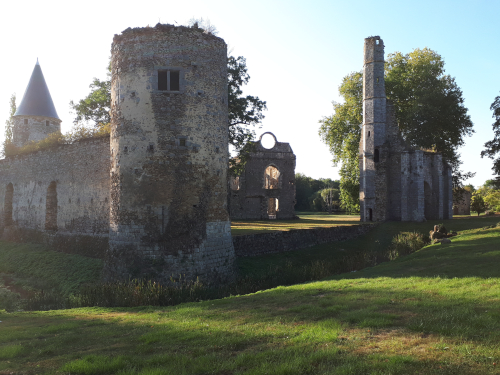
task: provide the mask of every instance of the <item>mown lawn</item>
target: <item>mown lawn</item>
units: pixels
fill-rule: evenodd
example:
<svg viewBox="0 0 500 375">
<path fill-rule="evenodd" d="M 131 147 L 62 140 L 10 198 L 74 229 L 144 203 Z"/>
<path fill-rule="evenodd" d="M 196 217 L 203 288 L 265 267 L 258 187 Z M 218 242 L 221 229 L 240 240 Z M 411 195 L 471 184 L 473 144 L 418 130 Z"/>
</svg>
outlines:
<svg viewBox="0 0 500 375">
<path fill-rule="evenodd" d="M 295 229 L 305 229 L 323 227 L 328 227 L 346 225 L 357 225 L 362 224 L 359 220 L 359 215 L 355 215 L 333 214 L 331 215 L 319 213 L 297 213 L 298 219 L 292 220 L 232 220 L 231 227 L 231 232 L 233 236 L 252 234 L 263 233 L 271 231 L 285 231 Z"/>
<path fill-rule="evenodd" d="M 225 374 L 500 374 L 500 269 L 500 228 L 470 230 L 454 238 L 451 245 L 431 245 L 409 256 L 360 271 L 336 276 L 328 280 L 277 288 L 249 295 L 162 308 L 87 308 L 42 312 L 0 313 L 0 374 Z"/>
</svg>

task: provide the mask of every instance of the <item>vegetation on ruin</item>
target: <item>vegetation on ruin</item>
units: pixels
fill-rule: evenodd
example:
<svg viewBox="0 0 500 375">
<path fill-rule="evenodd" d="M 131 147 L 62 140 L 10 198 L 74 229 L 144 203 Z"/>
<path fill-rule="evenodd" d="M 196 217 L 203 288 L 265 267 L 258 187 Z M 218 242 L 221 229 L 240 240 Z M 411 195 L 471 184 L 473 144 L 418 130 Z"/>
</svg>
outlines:
<svg viewBox="0 0 500 375">
<path fill-rule="evenodd" d="M 455 186 L 461 186 L 462 182 L 473 174 L 460 171 L 461 162 L 459 157 L 458 148 L 464 144 L 465 137 L 473 135 L 473 124 L 467 112 L 461 90 L 451 76 L 445 74 L 444 62 L 440 55 L 434 51 L 426 48 L 414 50 L 407 54 L 396 52 L 388 55 L 385 67 L 385 77 L 386 95 L 394 103 L 397 121 L 403 136 L 409 145 L 419 148 L 430 149 L 442 153 L 453 168 L 453 181 Z M 343 99 L 343 103 L 333 102 L 334 114 L 320 120 L 321 125 L 319 133 L 322 139 L 330 148 L 334 164 L 342 164 L 339 172 L 341 176 L 340 192 L 341 204 L 344 209 L 352 211 L 359 211 L 359 172 L 358 157 L 362 118 L 362 72 L 354 72 L 344 77 L 338 92 Z"/>
<path fill-rule="evenodd" d="M 497 183 L 500 184 L 500 96 L 497 96 L 494 101 L 489 108 L 493 111 L 493 116 L 492 116 L 495 120 L 492 126 L 494 134 L 493 140 L 486 142 L 484 146 L 486 148 L 481 153 L 481 157 L 486 156 L 494 160 L 492 169 L 497 176 Z"/>
<path fill-rule="evenodd" d="M 59 145 L 72 144 L 79 141 L 98 138 L 109 137 L 110 131 L 110 125 L 106 124 L 93 128 L 88 128 L 81 126 L 75 126 L 70 132 L 63 134 L 60 132 L 55 132 L 51 133 L 45 138 L 39 141 L 31 141 L 21 147 L 18 147 L 11 143 L 5 149 L 5 156 L 25 155 L 33 153 L 38 151 L 50 149 L 59 146 Z"/>
<path fill-rule="evenodd" d="M 64 374 L 160 374 L 164 373 L 187 374 L 211 373 L 244 374 L 270 373 L 277 374 L 354 374 L 370 373 L 389 374 L 497 374 L 500 355 L 500 320 L 499 277 L 498 273 L 500 228 L 465 230 L 448 245 L 430 245 L 408 256 L 370 268 L 336 276 L 326 280 L 281 287 L 251 294 L 216 300 L 187 303 L 171 307 L 103 308 L 98 307 L 40 312 L 0 312 L 0 372 L 50 374 L 58 372 Z M 453 220 L 458 226 L 479 225 L 489 222 L 490 218 Z"/>
</svg>

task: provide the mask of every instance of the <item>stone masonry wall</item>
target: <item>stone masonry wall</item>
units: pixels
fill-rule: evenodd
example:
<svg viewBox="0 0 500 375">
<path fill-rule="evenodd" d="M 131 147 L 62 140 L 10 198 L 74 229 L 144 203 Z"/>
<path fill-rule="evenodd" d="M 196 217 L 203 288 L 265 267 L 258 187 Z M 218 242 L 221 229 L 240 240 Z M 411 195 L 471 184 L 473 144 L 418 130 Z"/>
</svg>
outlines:
<svg viewBox="0 0 500 375">
<path fill-rule="evenodd" d="M 108 278 L 121 279 L 138 276 L 150 276 L 162 280 L 182 274 L 189 278 L 227 277 L 232 271 L 234 256 L 227 205 L 228 131 L 227 62 L 227 46 L 221 38 L 205 33 L 199 28 L 158 24 L 154 27 L 128 29 L 119 35 L 115 35 L 112 46 L 111 119 L 111 180 L 110 245 L 105 272 Z M 173 84 L 175 76 L 179 77 L 178 84 Z"/>
<path fill-rule="evenodd" d="M 26 144 L 32 141 L 39 141 L 45 138 L 50 134 L 54 132 L 61 132 L 61 120 L 49 117 L 39 116 L 32 116 L 22 115 L 14 117 L 13 136 L 13 142 L 17 147 L 21 147 Z"/>
<path fill-rule="evenodd" d="M 0 229 L 5 239 L 50 243 L 57 251 L 74 252 L 96 257 L 103 257 L 106 250 L 109 224 L 109 137 L 86 140 L 70 145 L 63 145 L 28 155 L 12 157 L 0 161 Z M 13 199 L 6 199 L 10 188 Z"/>
<path fill-rule="evenodd" d="M 230 209 L 230 214 L 232 219 L 269 219 L 268 209 L 269 199 L 277 198 L 278 204 L 278 209 L 276 213 L 276 219 L 293 219 L 295 215 L 294 207 L 296 202 L 295 197 L 295 169 L 296 157 L 288 143 L 277 141 L 273 133 L 264 133 L 261 137 L 266 134 L 273 135 L 275 142 L 273 147 L 269 149 L 264 148 L 260 140 L 255 143 L 255 151 L 252 152 L 245 166 L 245 170 L 239 178 L 238 184 L 230 183 L 232 188 L 229 193 Z M 279 172 L 279 181 L 278 185 L 271 188 L 266 188 L 265 173 L 267 166 L 275 167 Z"/>
<path fill-rule="evenodd" d="M 375 226 L 370 224 L 365 225 L 347 226 L 341 226 L 329 228 L 304 229 L 238 236 L 233 237 L 233 241 L 236 254 L 239 257 L 254 256 L 296 250 L 331 242 L 342 241 L 356 238 L 370 231 Z"/>
</svg>

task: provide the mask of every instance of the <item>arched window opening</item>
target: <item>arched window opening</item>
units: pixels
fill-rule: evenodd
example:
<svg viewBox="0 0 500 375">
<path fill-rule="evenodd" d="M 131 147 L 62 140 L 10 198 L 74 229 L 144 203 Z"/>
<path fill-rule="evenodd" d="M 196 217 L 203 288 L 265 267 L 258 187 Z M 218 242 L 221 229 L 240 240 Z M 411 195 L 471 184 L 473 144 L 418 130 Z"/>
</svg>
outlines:
<svg viewBox="0 0 500 375">
<path fill-rule="evenodd" d="M 57 197 L 57 186 L 55 181 L 52 181 L 49 186 L 47 190 L 46 203 L 46 207 L 45 230 L 57 230 L 57 204 L 58 206 Z"/>
<path fill-rule="evenodd" d="M 377 149 L 375 149 L 374 154 L 374 162 L 379 162 L 379 150 Z"/>
<path fill-rule="evenodd" d="M 6 188 L 5 198 L 4 203 L 4 226 L 8 226 L 13 224 L 13 191 L 14 193 L 13 184 L 9 183 Z"/>
<path fill-rule="evenodd" d="M 268 201 L 268 215 L 269 219 L 276 219 L 277 211 L 279 211 L 279 205 L 278 198 L 269 198 Z"/>
<path fill-rule="evenodd" d="M 373 212 L 371 208 L 369 210 L 369 218 L 368 216 L 369 221 L 373 221 Z"/>
<path fill-rule="evenodd" d="M 265 186 L 264 184 L 265 189 L 279 189 L 279 183 L 280 173 L 278 169 L 276 167 L 272 166 L 268 166 L 265 171 Z"/>
</svg>

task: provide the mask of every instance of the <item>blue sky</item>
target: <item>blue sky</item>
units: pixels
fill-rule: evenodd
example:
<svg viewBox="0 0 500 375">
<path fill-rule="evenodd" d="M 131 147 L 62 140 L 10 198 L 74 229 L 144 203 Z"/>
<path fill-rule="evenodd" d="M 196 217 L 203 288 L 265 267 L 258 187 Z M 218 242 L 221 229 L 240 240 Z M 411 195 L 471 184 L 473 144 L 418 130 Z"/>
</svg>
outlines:
<svg viewBox="0 0 500 375">
<path fill-rule="evenodd" d="M 447 73 L 454 77 L 461 88 L 476 131 L 461 150 L 464 170 L 478 172 L 470 182 L 477 186 L 492 177 L 491 161 L 478 156 L 485 142 L 493 138 L 490 104 L 500 92 L 498 33 L 498 16 L 500 12 L 500 1 L 422 1 L 418 2 L 390 1 L 208 1 L 108 1 L 62 2 L 42 1 L 10 2 L 2 7 L 0 18 L 3 52 L 0 67 L 3 74 L 0 95 L 0 119 L 7 119 L 9 96 L 15 92 L 20 102 L 38 56 L 59 115 L 63 121 L 63 131 L 71 129 L 73 117 L 69 111 L 69 100 L 83 99 L 94 76 L 104 78 L 113 35 L 129 27 L 155 26 L 156 22 L 185 24 L 190 19 L 203 17 L 215 25 L 234 55 L 246 57 L 251 79 L 244 91 L 267 101 L 268 107 L 262 129 L 256 132 L 273 131 L 280 141 L 289 142 L 297 157 L 297 171 L 316 178 L 338 178 L 337 168 L 332 167 L 330 153 L 318 136 L 319 119 L 332 114 L 331 101 L 339 101 L 338 88 L 345 74 L 362 69 L 363 38 L 379 34 L 384 40 L 386 54 L 397 51 L 407 53 L 416 48 L 429 47 L 442 55 Z"/>
</svg>

